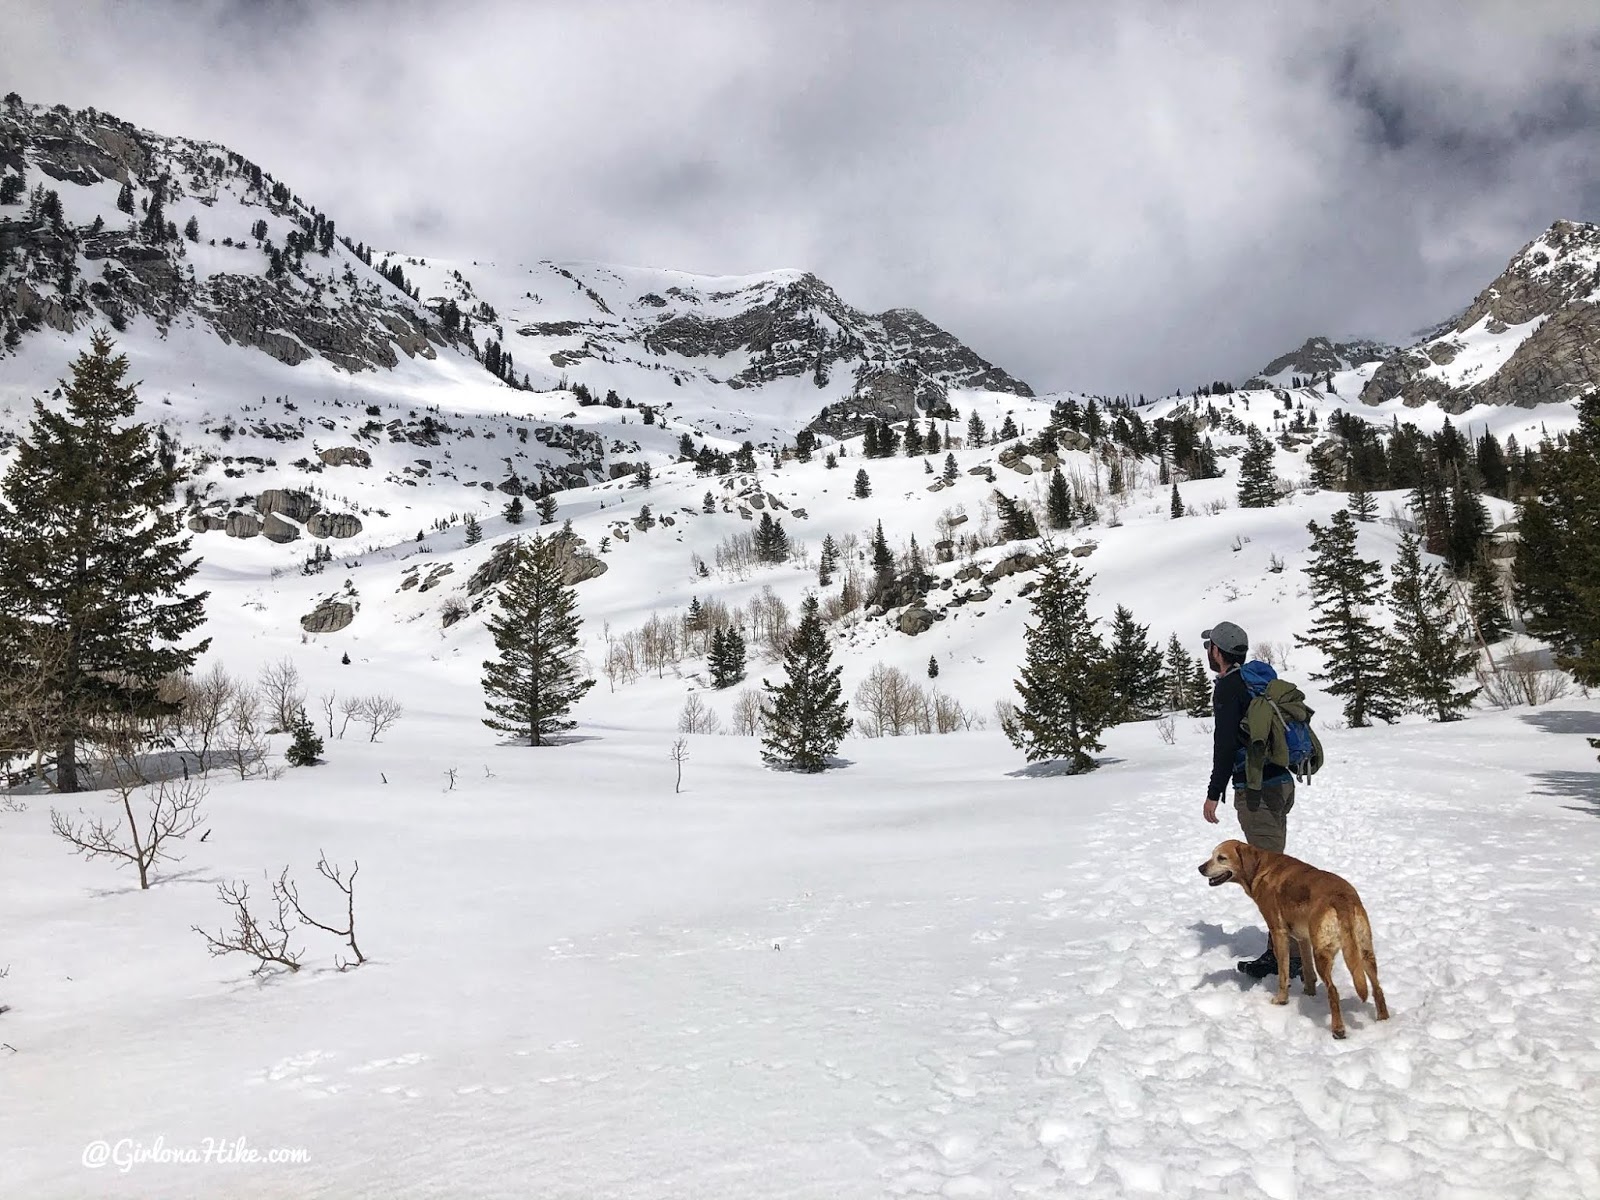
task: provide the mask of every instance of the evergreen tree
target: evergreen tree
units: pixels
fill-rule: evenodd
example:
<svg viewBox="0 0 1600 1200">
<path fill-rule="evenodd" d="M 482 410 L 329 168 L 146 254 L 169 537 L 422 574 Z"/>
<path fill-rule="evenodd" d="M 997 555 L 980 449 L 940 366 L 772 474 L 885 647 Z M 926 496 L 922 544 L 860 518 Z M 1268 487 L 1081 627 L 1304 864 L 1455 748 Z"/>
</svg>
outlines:
<svg viewBox="0 0 1600 1200">
<path fill-rule="evenodd" d="M 819 574 L 818 582 L 820 587 L 827 587 L 831 585 L 833 574 L 837 567 L 838 553 L 837 546 L 830 534 L 826 534 L 820 551 Z"/>
<path fill-rule="evenodd" d="M 1495 565 L 1484 555 L 1478 559 L 1471 571 L 1468 607 L 1478 632 L 1485 642 L 1491 644 L 1505 639 L 1511 633 L 1504 596 Z"/>
<path fill-rule="evenodd" d="M 1050 559 L 1043 568 L 1032 601 L 1032 622 L 1025 630 L 1026 660 L 1015 686 L 1022 700 L 1008 737 L 1030 760 L 1067 759 L 1069 774 L 1094 770 L 1093 752 L 1104 748 L 1099 739 L 1102 730 L 1114 719 L 1117 701 L 1107 680 L 1106 650 L 1087 613 L 1088 581 L 1072 560 Z"/>
<path fill-rule="evenodd" d="M 1380 563 L 1358 557 L 1356 528 L 1348 509 L 1335 512 L 1326 529 L 1311 521 L 1313 561 L 1305 570 L 1310 580 L 1312 603 L 1317 613 L 1306 634 L 1296 634 L 1296 644 L 1317 649 L 1325 658 L 1325 670 L 1310 677 L 1326 684 L 1328 693 L 1344 698 L 1344 714 L 1351 727 L 1370 726 L 1373 717 L 1391 723 L 1397 714 L 1391 666 L 1395 653 L 1391 638 L 1369 617 L 1369 611 L 1381 598 L 1382 574 Z"/>
<path fill-rule="evenodd" d="M 1162 676 L 1164 707 L 1168 710 L 1185 710 L 1189 707 L 1193 657 L 1186 650 L 1175 632 L 1169 638 L 1165 653 Z"/>
<path fill-rule="evenodd" d="M 774 519 L 769 511 L 763 512 L 754 535 L 755 550 L 758 561 L 769 563 L 781 563 L 787 560 L 790 549 L 789 540 L 781 522 Z"/>
<path fill-rule="evenodd" d="M 1161 652 L 1148 638 L 1148 626 L 1136 623 L 1130 610 L 1119 604 L 1115 611 L 1112 632 L 1112 642 L 1108 656 L 1108 676 L 1114 703 L 1114 722 L 1146 719 L 1161 712 L 1163 696 L 1163 661 Z"/>
<path fill-rule="evenodd" d="M 1172 519 L 1182 518 L 1186 511 L 1177 485 L 1174 481 L 1171 488 L 1170 515 Z"/>
<path fill-rule="evenodd" d="M 540 525 L 548 525 L 554 523 L 558 509 L 557 502 L 553 494 L 546 493 L 539 498 L 535 507 L 540 519 Z"/>
<path fill-rule="evenodd" d="M 1186 655 L 1189 666 L 1189 677 L 1187 690 L 1188 700 L 1187 715 L 1196 718 L 1204 718 L 1213 716 L 1214 708 L 1213 701 L 1214 683 L 1207 667 L 1198 657 Z"/>
<path fill-rule="evenodd" d="M 931 418 L 927 424 L 924 440 L 925 452 L 931 455 L 939 453 L 944 447 L 943 439 Z"/>
<path fill-rule="evenodd" d="M 1111 460 L 1108 476 L 1107 488 L 1111 495 L 1121 495 L 1124 490 L 1124 475 L 1120 455 Z"/>
<path fill-rule="evenodd" d="M 1511 473 L 1501 446 L 1493 433 L 1486 429 L 1483 436 L 1477 443 L 1477 468 L 1485 491 L 1500 498 L 1507 497 Z"/>
<path fill-rule="evenodd" d="M 871 494 L 871 483 L 865 468 L 859 468 L 854 483 L 854 494 L 856 498 L 861 499 L 869 498 Z"/>
<path fill-rule="evenodd" d="M 519 525 L 523 522 L 525 513 L 524 505 L 521 496 L 512 495 L 504 510 L 504 517 L 510 524 Z"/>
<path fill-rule="evenodd" d="M 1014 501 L 1000 492 L 995 491 L 995 505 L 1001 528 L 1001 537 L 1009 541 L 1030 539 L 1038 536 L 1037 523 L 1031 508 L 1024 502 Z"/>
<path fill-rule="evenodd" d="M 1238 503 L 1241 508 L 1255 508 L 1270 507 L 1276 504 L 1277 496 L 1273 462 L 1276 446 L 1253 425 L 1248 432 L 1248 444 L 1240 459 L 1238 482 Z"/>
<path fill-rule="evenodd" d="M 875 573 L 882 575 L 888 573 L 892 573 L 894 565 L 894 557 L 888 545 L 881 520 L 876 525 L 872 543 L 872 563 Z"/>
<path fill-rule="evenodd" d="M 869 459 L 880 457 L 878 435 L 878 428 L 876 420 L 868 420 L 863 431 L 863 443 L 862 452 L 864 457 Z"/>
<path fill-rule="evenodd" d="M 830 451 L 825 457 L 824 465 L 826 469 L 832 470 L 837 468 L 838 464 L 836 455 Z"/>
<path fill-rule="evenodd" d="M 184 235 L 189 241 L 198 243 L 199 238 L 199 230 L 197 218 L 192 215 L 185 224 L 184 231 Z"/>
<path fill-rule="evenodd" d="M 74 361 L 61 412 L 35 401 L 33 419 L 0 484 L 0 659 L 10 677 L 29 676 L 43 686 L 55 717 L 50 731 L 59 792 L 78 791 L 81 745 L 111 717 L 149 718 L 173 711 L 157 699 L 162 677 L 187 671 L 210 641 L 185 649 L 176 644 L 202 625 L 205 593 L 184 594 L 198 566 L 176 510 L 162 507 L 184 477 L 173 464 L 163 463 L 146 425 L 130 423 L 138 405 L 134 387 L 123 382 L 129 365 L 104 333 L 96 332 L 89 348 Z M 60 653 L 38 654 L 39 632 L 46 631 Z"/>
<path fill-rule="evenodd" d="M 716 511 L 716 502 L 714 494 L 708 490 L 704 495 L 702 503 L 702 512 L 705 514 L 714 514 Z"/>
<path fill-rule="evenodd" d="M 483 536 L 482 528 L 475 515 L 469 514 L 464 521 L 465 544 L 469 546 L 474 545 L 481 541 Z"/>
<path fill-rule="evenodd" d="M 736 628 L 714 630 L 708 663 L 713 689 L 725 689 L 741 681 L 745 675 L 747 649 L 742 635 Z"/>
<path fill-rule="evenodd" d="M 984 446 L 986 433 L 985 425 L 975 410 L 969 418 L 967 429 L 967 446 L 972 449 Z"/>
<path fill-rule="evenodd" d="M 1046 506 L 1047 521 L 1051 528 L 1059 530 L 1070 528 L 1074 514 L 1074 506 L 1070 488 L 1061 470 L 1058 466 L 1052 471 L 1047 489 Z"/>
<path fill-rule="evenodd" d="M 999 441 L 1009 441 L 1019 437 L 1019 432 L 1012 416 L 1008 412 L 997 436 Z"/>
<path fill-rule="evenodd" d="M 1376 518 L 1377 510 L 1377 502 L 1374 496 L 1362 486 L 1358 485 L 1355 489 L 1350 492 L 1347 507 L 1356 520 L 1365 523 L 1370 523 Z"/>
<path fill-rule="evenodd" d="M 640 464 L 633 477 L 633 486 L 647 489 L 653 485 L 653 473 L 652 468 L 648 461 Z"/>
<path fill-rule="evenodd" d="M 499 656 L 484 663 L 483 685 L 490 715 L 483 722 L 492 729 L 528 740 L 532 746 L 544 745 L 549 735 L 575 727 L 567 714 L 595 682 L 582 677 L 578 650 L 580 625 L 575 590 L 564 582 L 563 569 L 571 544 L 566 538 L 540 536 L 527 543 L 516 542 L 510 575 L 501 588 L 498 611 L 485 622 Z"/>
<path fill-rule="evenodd" d="M 1489 532 L 1489 517 L 1486 507 L 1480 497 L 1468 489 L 1460 479 L 1451 490 L 1450 521 L 1446 558 L 1451 570 L 1459 577 L 1465 576 L 1485 550 Z"/>
<path fill-rule="evenodd" d="M 831 664 L 831 649 L 813 596 L 804 601 L 800 622 L 784 653 L 785 682 L 777 686 L 762 680 L 767 695 L 762 713 L 764 761 L 802 772 L 822 772 L 849 730 L 848 704 L 841 699 L 840 668 Z"/>
<path fill-rule="evenodd" d="M 1470 672 L 1476 655 L 1469 631 L 1461 618 L 1452 583 L 1438 565 L 1424 562 L 1418 537 L 1406 532 L 1401 539 L 1391 590 L 1391 606 L 1397 628 L 1404 630 L 1404 636 L 1395 639 L 1394 678 L 1409 707 L 1436 722 L 1458 720 L 1480 690 L 1458 691 L 1454 682 Z"/>
<path fill-rule="evenodd" d="M 917 457 L 924 453 L 924 440 L 920 429 L 915 421 L 909 421 L 906 425 L 902 441 L 904 454 L 907 457 Z"/>
<path fill-rule="evenodd" d="M 135 205 L 131 181 L 124 181 L 118 193 L 117 206 L 120 211 L 130 214 L 135 212 Z"/>
<path fill-rule="evenodd" d="M 322 739 L 316 732 L 302 706 L 288 728 L 293 738 L 285 753 L 285 759 L 289 766 L 298 767 L 315 765 L 320 762 L 324 744 Z"/>
<path fill-rule="evenodd" d="M 927 676 L 931 679 L 938 677 L 940 670 L 936 656 L 930 655 L 927 666 Z"/>
<path fill-rule="evenodd" d="M 946 484 L 954 484 L 959 477 L 959 467 L 952 453 L 947 453 L 945 458 L 942 477 Z"/>
</svg>

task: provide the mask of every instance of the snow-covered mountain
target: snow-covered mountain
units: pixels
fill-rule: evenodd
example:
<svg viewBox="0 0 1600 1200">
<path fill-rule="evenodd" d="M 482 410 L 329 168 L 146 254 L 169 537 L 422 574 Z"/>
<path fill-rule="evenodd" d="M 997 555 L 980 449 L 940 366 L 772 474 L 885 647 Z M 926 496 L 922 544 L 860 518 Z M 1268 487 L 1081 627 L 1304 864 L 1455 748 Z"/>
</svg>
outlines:
<svg viewBox="0 0 1600 1200">
<path fill-rule="evenodd" d="M 1518 252 L 1501 275 L 1484 289 L 1455 321 L 1407 349 L 1390 354 L 1361 391 L 1361 400 L 1371 406 L 1399 398 L 1408 406 L 1433 405 L 1456 414 L 1478 405 L 1509 405 L 1526 408 L 1573 401 L 1600 387 L 1600 224 L 1560 220 Z"/>
<path fill-rule="evenodd" d="M 1336 341 L 1320 336 L 1309 338 L 1297 349 L 1274 359 L 1244 386 L 1251 387 L 1286 386 L 1297 378 L 1314 381 L 1335 372 L 1341 372 L 1372 362 L 1382 361 L 1395 352 L 1395 347 L 1367 339 Z"/>
</svg>

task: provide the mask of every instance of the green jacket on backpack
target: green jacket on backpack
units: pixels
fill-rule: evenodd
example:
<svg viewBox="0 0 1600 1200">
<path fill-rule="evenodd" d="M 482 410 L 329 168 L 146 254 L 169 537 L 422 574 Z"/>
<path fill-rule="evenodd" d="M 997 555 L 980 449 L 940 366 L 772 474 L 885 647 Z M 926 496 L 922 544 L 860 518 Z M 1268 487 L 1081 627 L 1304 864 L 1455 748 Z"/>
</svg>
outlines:
<svg viewBox="0 0 1600 1200">
<path fill-rule="evenodd" d="M 1308 723 L 1312 746 L 1312 756 L 1306 774 L 1314 774 L 1323 763 L 1323 748 L 1314 730 L 1309 727 L 1313 711 L 1306 705 L 1304 693 L 1296 685 L 1281 679 L 1273 679 L 1249 704 L 1242 725 L 1245 747 L 1246 790 L 1259 791 L 1262 787 L 1265 764 L 1270 763 L 1286 769 L 1291 769 L 1284 719 Z"/>
</svg>

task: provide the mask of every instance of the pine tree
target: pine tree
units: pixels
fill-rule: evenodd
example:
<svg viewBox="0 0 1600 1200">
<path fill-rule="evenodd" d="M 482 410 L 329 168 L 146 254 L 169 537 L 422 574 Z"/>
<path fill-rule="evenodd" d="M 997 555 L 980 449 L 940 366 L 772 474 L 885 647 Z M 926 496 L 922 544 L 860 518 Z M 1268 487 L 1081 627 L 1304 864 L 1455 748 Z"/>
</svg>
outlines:
<svg viewBox="0 0 1600 1200">
<path fill-rule="evenodd" d="M 1451 570 L 1459 577 L 1466 575 L 1485 549 L 1489 532 L 1489 518 L 1487 510 L 1481 498 L 1467 488 L 1464 482 L 1458 479 L 1451 492 L 1448 540 L 1446 558 Z"/>
<path fill-rule="evenodd" d="M 1506 638 L 1511 631 L 1507 615 L 1504 595 L 1495 566 L 1486 556 L 1480 556 L 1471 571 L 1468 607 L 1478 632 L 1486 643 L 1493 644 Z"/>
<path fill-rule="evenodd" d="M 925 452 L 931 455 L 939 453 L 944 447 L 943 439 L 931 418 L 927 424 L 924 440 Z"/>
<path fill-rule="evenodd" d="M 781 522 L 774 520 L 769 511 L 763 511 L 762 516 L 754 535 L 754 545 L 758 561 L 769 563 L 781 563 L 787 560 L 790 549 L 789 540 Z"/>
<path fill-rule="evenodd" d="M 322 739 L 316 732 L 302 706 L 288 728 L 293 738 L 285 753 L 285 759 L 289 766 L 298 767 L 315 765 L 320 762 L 324 744 Z"/>
<path fill-rule="evenodd" d="M 972 448 L 977 448 L 984 445 L 986 432 L 984 423 L 975 410 L 969 418 L 967 429 L 967 447 Z"/>
<path fill-rule="evenodd" d="M 1325 658 L 1325 670 L 1310 677 L 1327 685 L 1327 692 L 1344 698 L 1344 714 L 1351 727 L 1369 726 L 1374 718 L 1392 723 L 1397 713 L 1391 667 L 1395 652 L 1390 638 L 1368 615 L 1381 596 L 1382 574 L 1380 563 L 1358 557 L 1356 527 L 1348 510 L 1338 510 L 1326 529 L 1311 521 L 1313 561 L 1306 569 L 1316 615 L 1306 634 L 1296 634 L 1297 644 L 1319 650 Z"/>
<path fill-rule="evenodd" d="M 947 452 L 944 463 L 942 477 L 946 484 L 954 484 L 959 477 L 959 468 L 953 453 Z"/>
<path fill-rule="evenodd" d="M 1024 502 L 1014 501 L 997 490 L 995 496 L 996 511 L 1000 523 L 1002 539 L 1010 541 L 1030 539 L 1038 536 L 1037 523 L 1031 508 Z"/>
<path fill-rule="evenodd" d="M 1213 702 L 1214 684 L 1209 671 L 1203 662 L 1194 656 L 1186 656 L 1189 666 L 1189 677 L 1187 689 L 1188 700 L 1187 715 L 1196 718 L 1205 718 L 1213 715 Z"/>
<path fill-rule="evenodd" d="M 1120 455 L 1112 459 L 1109 470 L 1107 488 L 1111 495 L 1120 495 L 1125 491 L 1124 480 L 1124 474 Z"/>
<path fill-rule="evenodd" d="M 558 510 L 558 505 L 554 495 L 546 493 L 539 498 L 535 507 L 540 519 L 540 525 L 548 525 L 554 523 Z"/>
<path fill-rule="evenodd" d="M 1015 686 L 1022 700 L 1008 736 L 1029 760 L 1067 759 L 1069 773 L 1080 773 L 1095 769 L 1094 752 L 1104 748 L 1099 735 L 1115 716 L 1116 700 L 1107 679 L 1106 650 L 1087 613 L 1088 581 L 1072 560 L 1052 559 L 1045 564 L 1032 599 L 1032 622 L 1025 630 L 1026 660 Z"/>
<path fill-rule="evenodd" d="M 874 535 L 872 541 L 872 564 L 875 572 L 881 576 L 886 573 L 892 573 L 894 566 L 894 556 L 888 545 L 881 520 L 876 523 Z"/>
<path fill-rule="evenodd" d="M 708 663 L 713 689 L 724 689 L 741 681 L 745 676 L 746 646 L 741 633 L 735 628 L 722 629 L 718 628 L 713 634 Z"/>
<path fill-rule="evenodd" d="M 833 574 L 837 567 L 838 553 L 837 546 L 829 533 L 824 538 L 820 553 L 818 582 L 820 587 L 827 587 L 831 585 Z"/>
<path fill-rule="evenodd" d="M 909 421 L 906 425 L 902 441 L 904 456 L 909 457 L 918 457 L 924 453 L 924 440 L 920 429 L 915 421 Z"/>
<path fill-rule="evenodd" d="M 866 423 L 863 433 L 863 443 L 862 452 L 864 457 L 870 459 L 880 457 L 877 421 L 870 420 Z"/>
<path fill-rule="evenodd" d="M 481 541 L 483 536 L 482 528 L 475 515 L 468 514 L 464 522 L 465 544 L 469 546 L 474 545 Z"/>
<path fill-rule="evenodd" d="M 871 483 L 865 468 L 859 468 L 854 483 L 854 494 L 856 498 L 861 499 L 869 498 L 871 494 Z"/>
<path fill-rule="evenodd" d="M 1238 481 L 1238 503 L 1241 508 L 1260 508 L 1274 506 L 1277 501 L 1276 483 L 1273 468 L 1275 445 L 1253 425 L 1249 430 L 1247 449 L 1241 454 Z"/>
<path fill-rule="evenodd" d="M 1172 519 L 1184 518 L 1186 510 L 1177 485 L 1174 481 L 1171 488 L 1170 515 Z"/>
<path fill-rule="evenodd" d="M 549 735 L 575 727 L 567 714 L 595 682 L 582 677 L 578 651 L 580 623 L 575 590 L 563 581 L 563 567 L 570 545 L 563 537 L 538 537 L 514 547 L 511 573 L 501 588 L 498 611 L 485 622 L 499 656 L 484 663 L 483 685 L 490 715 L 483 722 L 493 730 L 528 739 L 531 746 L 544 746 Z"/>
<path fill-rule="evenodd" d="M 509 500 L 504 510 L 504 516 L 508 523 L 515 525 L 519 525 L 523 522 L 525 513 L 524 505 L 521 497 L 513 495 Z"/>
<path fill-rule="evenodd" d="M 930 655 L 927 666 L 927 676 L 931 679 L 938 677 L 940 670 L 936 656 Z"/>
<path fill-rule="evenodd" d="M 135 205 L 131 181 L 124 181 L 118 193 L 117 206 L 120 211 L 130 214 L 135 212 Z"/>
<path fill-rule="evenodd" d="M 762 713 L 764 761 L 802 772 L 813 773 L 823 771 L 849 730 L 848 704 L 841 699 L 840 668 L 831 664 L 831 649 L 813 596 L 803 603 L 801 620 L 784 653 L 785 682 L 777 686 L 762 680 L 767 695 Z"/>
<path fill-rule="evenodd" d="M 1070 528 L 1073 522 L 1074 508 L 1071 490 L 1061 470 L 1058 466 L 1052 471 L 1047 489 L 1046 508 L 1047 521 L 1052 529 L 1062 530 Z"/>
<path fill-rule="evenodd" d="M 0 660 L 9 676 L 31 674 L 44 686 L 56 717 L 51 733 L 59 792 L 78 791 L 81 745 L 111 716 L 153 717 L 173 710 L 157 699 L 158 682 L 166 675 L 188 671 L 209 641 L 185 649 L 176 644 L 203 624 L 205 593 L 184 594 L 198 566 L 176 510 L 162 508 L 184 477 L 174 465 L 163 463 L 147 426 L 130 423 L 138 405 L 134 387 L 123 382 L 129 365 L 104 333 L 95 333 L 89 350 L 77 356 L 64 391 L 64 411 L 53 411 L 36 400 L 33 420 L 0 484 Z M 60 653 L 37 654 L 39 632 L 45 630 Z"/>
<path fill-rule="evenodd" d="M 704 495 L 702 503 L 702 512 L 705 514 L 714 514 L 716 510 L 716 502 L 714 494 L 708 490 Z"/>
<path fill-rule="evenodd" d="M 1003 422 L 997 437 L 999 441 L 1010 441 L 1019 437 L 1019 432 L 1012 415 L 1008 413 Z"/>
<path fill-rule="evenodd" d="M 1125 606 L 1118 605 L 1115 611 L 1107 664 L 1108 677 L 1114 702 L 1114 722 L 1141 720 L 1156 715 L 1162 709 L 1163 663 L 1161 651 L 1148 639 L 1148 625 L 1139 625 Z"/>
<path fill-rule="evenodd" d="M 1371 523 L 1377 516 L 1377 502 L 1374 496 L 1362 486 L 1358 485 L 1355 489 L 1350 492 L 1347 507 L 1356 520 L 1365 523 Z"/>
<path fill-rule="evenodd" d="M 1169 710 L 1188 710 L 1190 699 L 1193 657 L 1186 650 L 1175 632 L 1170 635 L 1165 654 L 1162 676 L 1164 707 Z"/>
<path fill-rule="evenodd" d="M 197 218 L 192 215 L 185 224 L 184 231 L 184 235 L 189 241 L 198 243 L 199 238 L 199 230 Z"/>
<path fill-rule="evenodd" d="M 1390 604 L 1397 626 L 1405 635 L 1395 639 L 1393 674 L 1399 692 L 1413 711 L 1425 714 L 1431 721 L 1457 721 L 1480 690 L 1458 691 L 1454 682 L 1471 671 L 1476 654 L 1471 642 L 1471 636 L 1460 615 L 1452 584 L 1438 565 L 1423 562 L 1419 539 L 1409 532 L 1403 535 L 1393 573 Z"/>
</svg>

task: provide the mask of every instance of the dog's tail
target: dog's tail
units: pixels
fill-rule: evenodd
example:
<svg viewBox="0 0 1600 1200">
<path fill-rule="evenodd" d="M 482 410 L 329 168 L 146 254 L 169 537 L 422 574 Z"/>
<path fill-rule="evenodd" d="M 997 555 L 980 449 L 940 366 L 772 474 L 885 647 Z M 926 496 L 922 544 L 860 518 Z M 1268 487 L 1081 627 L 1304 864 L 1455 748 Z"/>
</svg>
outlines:
<svg viewBox="0 0 1600 1200">
<path fill-rule="evenodd" d="M 1357 901 L 1342 908 L 1338 915 L 1342 939 L 1342 951 L 1358 997 L 1364 1002 L 1368 999 L 1368 978 L 1376 984 L 1376 965 L 1371 956 L 1371 931 L 1365 912 Z"/>
</svg>

